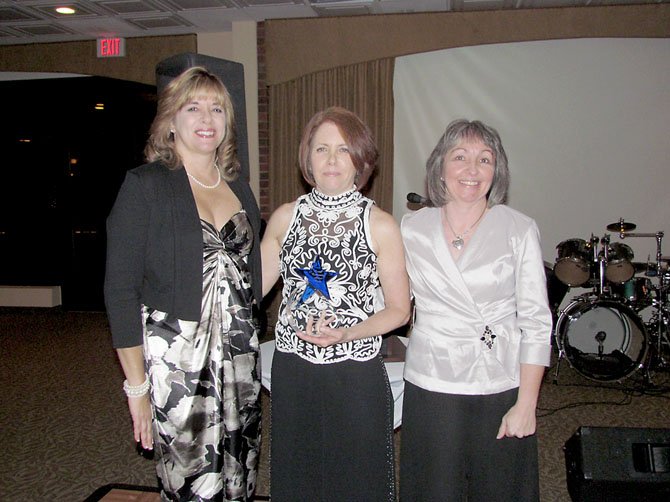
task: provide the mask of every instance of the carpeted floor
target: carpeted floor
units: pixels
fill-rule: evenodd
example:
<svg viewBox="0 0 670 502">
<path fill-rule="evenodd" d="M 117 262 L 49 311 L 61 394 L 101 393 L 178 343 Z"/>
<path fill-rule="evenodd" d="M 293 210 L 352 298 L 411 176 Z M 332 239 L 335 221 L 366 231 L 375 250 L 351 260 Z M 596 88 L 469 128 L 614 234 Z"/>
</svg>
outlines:
<svg viewBox="0 0 670 502">
<path fill-rule="evenodd" d="M 112 347 L 105 314 L 66 312 L 59 309 L 34 309 L 0 308 L 0 443 L 4 447 L 0 466 L 0 500 L 35 501 L 83 501 L 102 487 L 113 484 L 155 487 L 154 464 L 136 454 L 124 395 L 121 386 L 123 378 Z M 603 385 L 584 379 L 563 362 L 557 385 L 553 383 L 553 368 L 547 372 L 539 407 L 538 435 L 540 446 L 540 477 L 542 502 L 568 501 L 563 445 L 580 426 L 670 428 L 670 375 L 664 371 L 653 374 L 656 389 L 640 389 L 636 373 L 618 384 Z M 259 499 L 270 495 L 266 440 L 262 454 L 258 491 Z M 269 430 L 267 422 L 269 395 L 263 392 L 264 431 Z M 402 436 L 399 430 L 396 434 L 396 446 Z"/>
</svg>

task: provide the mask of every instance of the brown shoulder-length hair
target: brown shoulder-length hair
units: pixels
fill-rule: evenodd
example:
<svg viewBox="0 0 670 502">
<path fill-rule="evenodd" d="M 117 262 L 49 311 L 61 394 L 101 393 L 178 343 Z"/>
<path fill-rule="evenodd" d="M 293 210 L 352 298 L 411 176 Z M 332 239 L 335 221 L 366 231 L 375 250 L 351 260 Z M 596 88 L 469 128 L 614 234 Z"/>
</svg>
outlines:
<svg viewBox="0 0 670 502">
<path fill-rule="evenodd" d="M 305 180 L 314 188 L 315 183 L 310 162 L 310 154 L 313 138 L 317 130 L 323 123 L 330 122 L 336 126 L 346 143 L 349 150 L 349 154 L 356 171 L 355 183 L 358 189 L 364 187 L 374 170 L 379 155 L 370 129 L 355 113 L 340 107 L 330 107 L 315 114 L 305 126 L 299 148 L 299 166 Z"/>
<path fill-rule="evenodd" d="M 427 175 L 426 180 L 428 198 L 434 207 L 443 207 L 451 198 L 442 179 L 444 159 L 448 151 L 464 140 L 480 140 L 494 152 L 494 173 L 491 187 L 487 196 L 487 206 L 492 207 L 499 204 L 504 204 L 507 198 L 510 180 L 507 156 L 498 133 L 494 128 L 476 120 L 457 119 L 449 123 L 444 133 L 438 141 L 426 164 Z"/>
<path fill-rule="evenodd" d="M 162 161 L 168 168 L 177 169 L 183 162 L 175 148 L 174 135 L 170 130 L 172 121 L 179 110 L 186 104 L 195 99 L 210 95 L 222 106 L 225 116 L 225 132 L 223 140 L 217 149 L 217 164 L 223 178 L 227 181 L 231 181 L 237 178 L 240 168 L 236 150 L 236 133 L 234 111 L 231 98 L 226 88 L 219 78 L 204 68 L 196 66 L 188 69 L 168 83 L 159 95 L 156 115 L 150 129 L 150 135 L 144 151 L 146 159 L 151 162 L 156 161 Z"/>
</svg>

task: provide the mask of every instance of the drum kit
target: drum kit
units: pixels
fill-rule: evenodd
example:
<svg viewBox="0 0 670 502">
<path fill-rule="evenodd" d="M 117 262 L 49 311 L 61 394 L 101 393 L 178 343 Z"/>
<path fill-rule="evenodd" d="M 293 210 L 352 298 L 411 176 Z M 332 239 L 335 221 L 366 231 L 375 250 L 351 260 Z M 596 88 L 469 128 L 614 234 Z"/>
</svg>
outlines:
<svg viewBox="0 0 670 502">
<path fill-rule="evenodd" d="M 555 324 L 554 335 L 559 354 L 554 382 L 558 381 L 560 361 L 565 358 L 576 372 L 591 380 L 602 382 L 620 381 L 640 371 L 647 383 L 651 383 L 651 371 L 670 369 L 670 305 L 668 301 L 670 286 L 669 257 L 662 254 L 663 232 L 649 233 L 635 233 L 636 225 L 622 219 L 607 226 L 607 231 L 617 233 L 620 239 L 635 238 L 656 238 L 656 261 L 635 262 L 633 250 L 626 244 L 610 241 L 610 234 L 605 234 L 601 239 L 592 235 L 589 240 L 569 239 L 558 244 L 554 275 L 563 284 L 570 287 L 591 288 L 591 291 L 575 297 L 559 314 Z M 649 319 L 643 320 L 643 310 Z"/>
</svg>

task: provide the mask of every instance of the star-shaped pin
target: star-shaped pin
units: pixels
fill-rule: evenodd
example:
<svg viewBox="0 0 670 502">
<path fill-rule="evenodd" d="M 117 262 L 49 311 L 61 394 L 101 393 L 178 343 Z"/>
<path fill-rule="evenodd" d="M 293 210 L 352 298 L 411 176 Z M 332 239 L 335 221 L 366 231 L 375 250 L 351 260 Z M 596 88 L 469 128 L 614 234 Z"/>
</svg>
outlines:
<svg viewBox="0 0 670 502">
<path fill-rule="evenodd" d="M 337 273 L 323 270 L 320 256 L 317 256 L 310 268 L 306 268 L 302 269 L 298 268 L 294 270 L 307 280 L 307 285 L 299 303 L 305 303 L 317 290 L 330 301 L 330 296 L 327 285 L 327 282 L 338 275 Z"/>
</svg>

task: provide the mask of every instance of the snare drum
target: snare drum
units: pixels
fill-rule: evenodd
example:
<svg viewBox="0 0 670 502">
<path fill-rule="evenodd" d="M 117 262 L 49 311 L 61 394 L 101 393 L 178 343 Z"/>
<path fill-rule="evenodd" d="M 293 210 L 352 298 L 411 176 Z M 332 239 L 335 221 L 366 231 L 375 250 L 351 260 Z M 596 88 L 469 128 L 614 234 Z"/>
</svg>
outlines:
<svg viewBox="0 0 670 502">
<path fill-rule="evenodd" d="M 576 238 L 563 241 L 557 245 L 557 260 L 554 269 L 554 273 L 559 280 L 565 284 L 572 287 L 576 287 L 580 286 L 588 281 L 590 277 L 590 250 L 585 240 Z"/>
<path fill-rule="evenodd" d="M 605 276 L 611 283 L 623 284 L 634 276 L 635 270 L 633 263 L 634 254 L 632 250 L 628 245 L 621 243 L 611 243 L 608 247 L 608 257 L 605 272 Z"/>
</svg>

